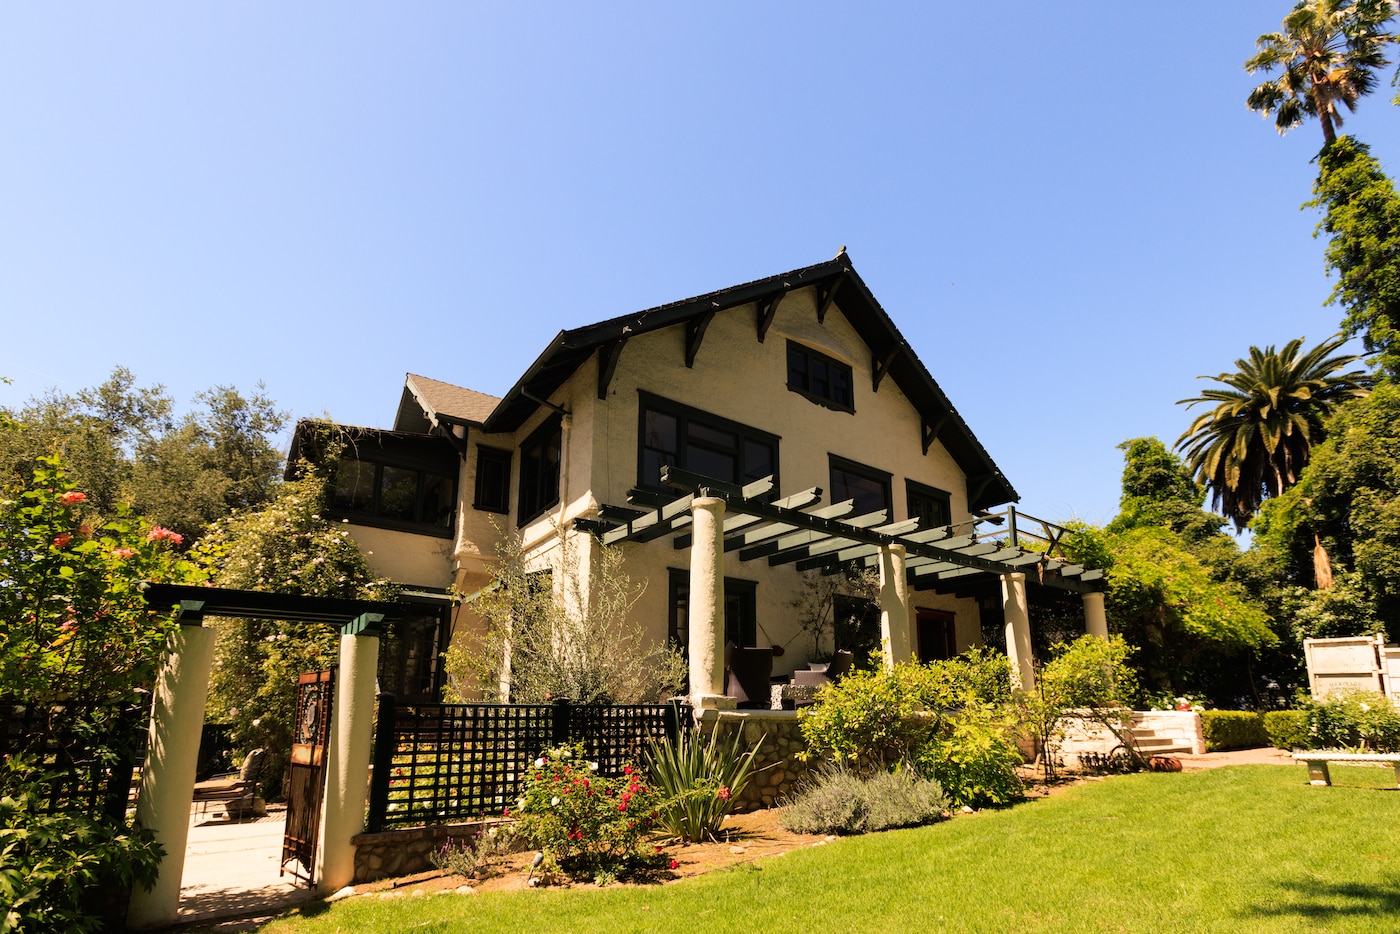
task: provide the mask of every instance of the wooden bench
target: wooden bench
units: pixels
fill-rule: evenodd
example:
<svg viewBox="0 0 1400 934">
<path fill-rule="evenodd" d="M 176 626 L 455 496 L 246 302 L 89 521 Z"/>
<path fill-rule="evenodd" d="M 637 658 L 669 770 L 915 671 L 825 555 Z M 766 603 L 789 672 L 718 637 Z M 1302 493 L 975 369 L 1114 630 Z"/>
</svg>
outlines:
<svg viewBox="0 0 1400 934">
<path fill-rule="evenodd" d="M 1298 752 L 1291 754 L 1294 760 L 1305 763 L 1308 769 L 1310 784 L 1320 786 L 1331 785 L 1328 763 L 1333 762 L 1341 764 L 1374 763 L 1383 763 L 1392 765 L 1396 775 L 1397 787 L 1400 787 L 1400 753 L 1350 753 L 1337 751 L 1315 750 L 1314 751 Z"/>
</svg>

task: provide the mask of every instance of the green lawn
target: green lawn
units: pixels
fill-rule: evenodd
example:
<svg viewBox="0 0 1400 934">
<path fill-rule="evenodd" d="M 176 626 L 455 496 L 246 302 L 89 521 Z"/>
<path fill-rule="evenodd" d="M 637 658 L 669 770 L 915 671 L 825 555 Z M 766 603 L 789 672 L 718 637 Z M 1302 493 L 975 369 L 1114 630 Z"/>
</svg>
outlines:
<svg viewBox="0 0 1400 934">
<path fill-rule="evenodd" d="M 1088 783 L 1059 796 L 1006 810 L 965 816 L 931 827 L 851 838 L 670 885 L 598 890 L 543 890 L 468 896 L 438 895 L 412 899 L 352 899 L 279 920 L 261 930 L 278 934 L 463 931 L 482 932 L 832 932 L 877 931 L 1061 932 L 1400 931 L 1400 797 L 1391 768 L 1333 768 L 1334 787 L 1310 787 L 1302 767 L 1245 766 L 1176 775 L 1142 774 Z"/>
</svg>

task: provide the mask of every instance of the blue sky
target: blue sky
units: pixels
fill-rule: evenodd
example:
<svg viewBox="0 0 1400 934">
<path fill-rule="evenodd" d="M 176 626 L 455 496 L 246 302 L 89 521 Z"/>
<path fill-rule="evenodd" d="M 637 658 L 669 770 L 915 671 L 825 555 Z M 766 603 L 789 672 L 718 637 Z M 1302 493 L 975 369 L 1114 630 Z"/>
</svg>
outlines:
<svg viewBox="0 0 1400 934">
<path fill-rule="evenodd" d="M 1036 516 L 1106 521 L 1116 514 L 1122 439 L 1155 434 L 1172 443 L 1190 419 L 1174 402 L 1205 387 L 1193 377 L 1227 370 L 1251 345 L 1323 338 L 1338 328 L 1307 199 L 1321 130 L 1310 124 L 1282 138 L 1242 103 L 1254 80 L 1241 69 L 1258 34 L 1277 28 L 1289 2 L 1180 0 L 1169 5 L 1113 2 L 965 4 L 920 3 L 492 4 L 465 3 L 7 4 L 0 11 L 0 339 L 0 405 L 99 383 L 119 363 L 185 401 L 209 386 L 265 387 L 291 413 L 387 427 L 407 371 L 502 395 L 557 331 L 827 259 L 841 246 Z M 1345 124 L 1390 166 L 1400 143 L 1400 117 L 1384 87 Z"/>
</svg>

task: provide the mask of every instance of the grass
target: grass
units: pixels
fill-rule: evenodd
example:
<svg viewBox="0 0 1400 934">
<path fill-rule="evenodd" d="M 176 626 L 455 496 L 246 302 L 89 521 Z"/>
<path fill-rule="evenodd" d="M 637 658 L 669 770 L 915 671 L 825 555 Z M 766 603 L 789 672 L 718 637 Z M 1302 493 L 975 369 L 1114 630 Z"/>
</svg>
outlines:
<svg viewBox="0 0 1400 934">
<path fill-rule="evenodd" d="M 1052 798 L 921 828 L 850 838 L 670 885 L 577 890 L 541 890 L 468 896 L 436 895 L 413 899 L 352 899 L 279 920 L 261 929 L 269 934 L 396 931 L 555 932 L 724 932 L 740 930 L 1031 932 L 1372 932 L 1400 928 L 1400 839 L 1392 831 L 1400 822 L 1400 797 L 1390 768 L 1336 767 L 1331 788 L 1309 787 L 1300 767 L 1246 766 L 1175 775 L 1141 774 L 1088 783 Z"/>
</svg>

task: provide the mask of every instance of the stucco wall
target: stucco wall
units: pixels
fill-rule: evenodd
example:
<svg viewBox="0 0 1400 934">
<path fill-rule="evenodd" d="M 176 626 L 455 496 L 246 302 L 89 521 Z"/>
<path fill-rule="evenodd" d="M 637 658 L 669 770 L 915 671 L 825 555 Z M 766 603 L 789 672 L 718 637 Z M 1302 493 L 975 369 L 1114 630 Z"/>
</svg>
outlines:
<svg viewBox="0 0 1400 934">
<path fill-rule="evenodd" d="M 452 546 L 451 539 L 347 523 L 343 526 L 359 546 L 372 573 L 377 577 L 387 578 L 398 583 L 435 588 L 446 588 L 453 581 Z"/>
</svg>

